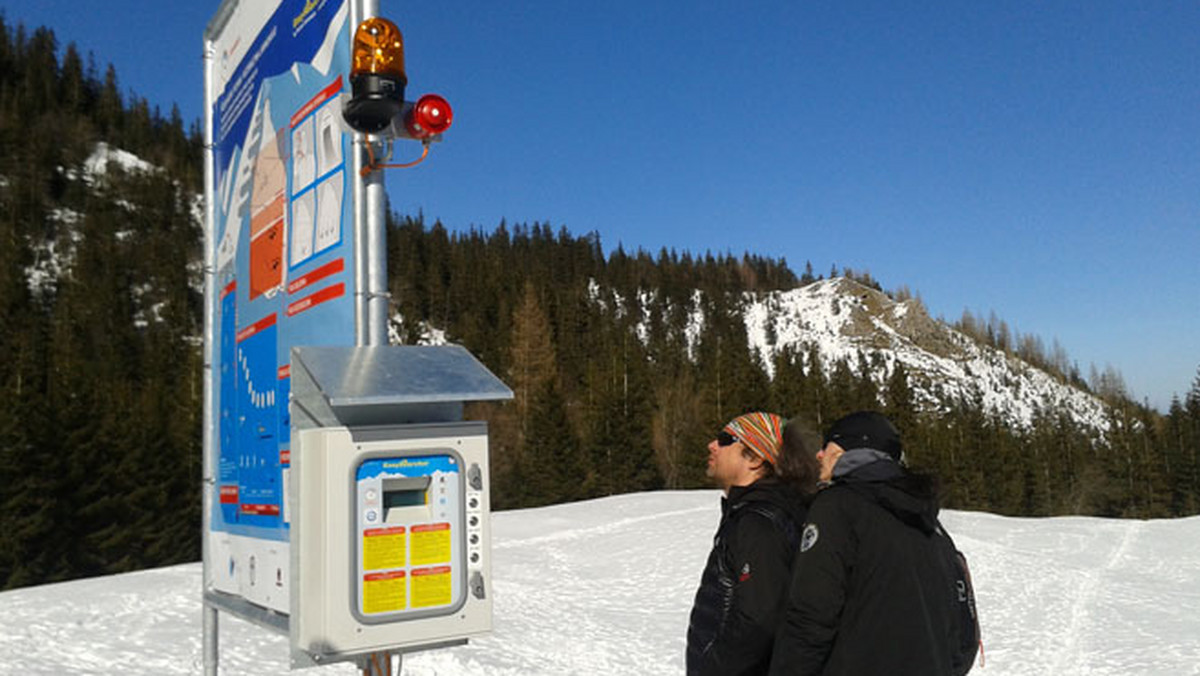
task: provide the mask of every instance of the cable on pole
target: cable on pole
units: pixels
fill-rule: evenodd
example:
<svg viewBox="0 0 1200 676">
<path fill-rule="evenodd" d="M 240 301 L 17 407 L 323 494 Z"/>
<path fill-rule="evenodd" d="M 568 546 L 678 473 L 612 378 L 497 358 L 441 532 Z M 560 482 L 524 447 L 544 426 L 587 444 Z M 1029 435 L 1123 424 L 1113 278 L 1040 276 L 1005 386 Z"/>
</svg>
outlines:
<svg viewBox="0 0 1200 676">
<path fill-rule="evenodd" d="M 387 163 L 381 162 L 377 163 L 373 149 L 373 145 L 369 134 L 365 141 L 366 148 L 368 155 L 368 163 L 360 171 L 360 176 L 364 177 L 374 171 L 386 168 L 410 168 L 419 164 L 425 160 L 429 153 L 429 140 L 422 141 L 423 151 L 420 157 L 413 161 L 406 163 Z M 384 159 L 386 162 L 391 156 L 390 148 L 388 154 Z"/>
</svg>

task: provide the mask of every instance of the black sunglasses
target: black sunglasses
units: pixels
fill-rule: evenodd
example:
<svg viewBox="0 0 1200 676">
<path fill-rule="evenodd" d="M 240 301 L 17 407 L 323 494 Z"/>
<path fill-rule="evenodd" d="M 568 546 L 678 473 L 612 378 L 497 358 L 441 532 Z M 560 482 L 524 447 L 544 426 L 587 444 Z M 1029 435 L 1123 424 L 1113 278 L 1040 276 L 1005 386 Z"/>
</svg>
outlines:
<svg viewBox="0 0 1200 676">
<path fill-rule="evenodd" d="M 719 446 L 729 446 L 738 441 L 737 437 L 723 430 L 722 430 L 715 437 Z"/>
</svg>

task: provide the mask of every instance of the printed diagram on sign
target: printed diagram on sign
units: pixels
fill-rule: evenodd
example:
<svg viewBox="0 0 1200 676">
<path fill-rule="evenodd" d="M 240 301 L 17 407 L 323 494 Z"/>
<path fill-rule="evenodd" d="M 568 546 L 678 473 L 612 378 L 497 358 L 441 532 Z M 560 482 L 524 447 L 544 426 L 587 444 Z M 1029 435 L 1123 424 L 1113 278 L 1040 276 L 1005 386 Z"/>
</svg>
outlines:
<svg viewBox="0 0 1200 676">
<path fill-rule="evenodd" d="M 256 387 L 250 367 L 247 355 L 244 351 L 239 351 L 238 355 L 245 385 L 245 396 L 250 405 L 257 409 L 273 409 L 275 405 L 275 399 L 276 391 L 271 383 L 272 387 L 260 390 Z"/>
<path fill-rule="evenodd" d="M 342 133 L 335 108 L 329 104 L 330 99 L 324 101 L 294 126 L 291 135 L 293 164 L 292 181 L 290 266 L 295 267 L 316 255 L 340 243 L 345 181 L 342 147 Z M 297 115 L 305 114 L 303 109 Z"/>
<path fill-rule="evenodd" d="M 319 174 L 323 175 L 336 168 L 342 164 L 341 145 L 341 132 L 337 122 L 336 114 L 332 107 L 326 105 L 318 109 L 315 117 L 318 121 L 317 126 L 320 138 L 318 157 L 319 161 Z"/>
<path fill-rule="evenodd" d="M 340 239 L 340 225 L 341 207 L 343 184 L 340 171 L 324 181 L 318 188 L 318 207 L 316 241 L 315 247 L 318 253 L 338 243 Z"/>
<path fill-rule="evenodd" d="M 315 222 L 315 206 L 314 202 L 315 192 L 310 190 L 293 201 L 292 206 L 292 234 L 291 265 L 295 266 L 313 256 L 313 234 Z"/>
<path fill-rule="evenodd" d="M 303 186 L 311 184 L 316 179 L 316 160 L 314 152 L 315 146 L 313 139 L 314 118 L 310 117 L 294 129 L 292 137 L 293 157 L 293 186 Z"/>
<path fill-rule="evenodd" d="M 279 442 L 280 404 L 276 359 L 277 327 L 276 316 L 272 314 L 239 332 L 237 339 L 235 368 L 237 380 L 236 404 L 237 440 L 236 450 L 229 449 L 239 491 L 237 521 L 263 525 L 276 523 L 281 514 L 283 492 L 281 483 Z"/>
<path fill-rule="evenodd" d="M 259 151 L 254 161 L 254 174 L 251 200 L 250 251 L 250 299 L 275 291 L 283 281 L 283 251 L 285 220 L 286 166 L 284 148 L 286 129 L 281 129 L 273 134 L 264 133 Z M 269 113 L 263 115 L 263 125 L 269 124 Z"/>
</svg>

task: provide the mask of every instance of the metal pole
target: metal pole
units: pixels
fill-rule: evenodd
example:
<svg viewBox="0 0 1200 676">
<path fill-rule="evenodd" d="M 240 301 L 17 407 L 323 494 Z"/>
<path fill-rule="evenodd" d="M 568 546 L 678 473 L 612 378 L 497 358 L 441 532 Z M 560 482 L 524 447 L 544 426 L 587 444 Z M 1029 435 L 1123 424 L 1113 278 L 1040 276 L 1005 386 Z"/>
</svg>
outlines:
<svg viewBox="0 0 1200 676">
<path fill-rule="evenodd" d="M 353 202 L 355 265 L 354 275 L 355 283 L 355 345 L 365 345 L 369 343 L 369 317 L 367 309 L 368 289 L 367 277 L 368 243 L 366 219 L 364 214 L 365 192 L 364 181 L 361 177 L 361 171 L 365 163 L 365 135 L 355 132 L 352 147 L 352 196 Z"/>
<path fill-rule="evenodd" d="M 203 607 L 203 670 L 204 676 L 217 676 L 219 663 L 219 639 L 218 612 L 216 608 L 204 602 Z"/>
<path fill-rule="evenodd" d="M 360 172 L 366 164 L 366 136 L 355 132 L 352 156 L 355 247 L 356 255 L 355 342 L 358 346 L 387 344 L 387 322 L 389 299 L 387 286 L 386 215 L 386 204 L 382 172 L 373 172 L 364 178 Z M 351 0 L 351 32 L 366 18 L 378 15 L 379 0 Z"/>
<path fill-rule="evenodd" d="M 387 326 L 389 299 L 387 274 L 386 217 L 386 203 L 383 171 L 374 171 L 365 179 L 366 218 L 368 243 L 367 247 L 368 257 L 366 264 L 368 272 L 367 303 L 369 332 L 366 345 L 386 345 L 388 341 Z"/>
<path fill-rule="evenodd" d="M 214 149 L 212 102 L 213 71 L 215 51 L 210 40 L 206 35 L 203 55 L 205 96 L 204 119 L 204 232 L 205 238 L 204 289 L 203 400 L 202 427 L 202 562 L 201 598 L 203 618 L 202 659 L 205 676 L 217 676 L 219 657 L 218 644 L 218 610 L 203 601 L 210 576 L 210 557 L 208 535 L 211 524 L 212 494 L 214 486 L 214 442 L 215 438 L 213 350 L 215 332 L 216 256 Z"/>
<path fill-rule="evenodd" d="M 352 210 L 354 246 L 354 301 L 355 345 L 362 346 L 368 344 L 367 279 L 367 252 L 366 221 L 364 211 L 364 182 L 361 176 L 361 172 L 366 163 L 365 135 L 359 132 L 352 133 L 351 165 L 351 188 L 353 204 Z M 349 28 L 351 44 L 357 27 L 364 19 L 364 9 L 362 0 L 349 0 L 350 18 Z"/>
<path fill-rule="evenodd" d="M 390 300 L 387 269 L 386 197 L 383 171 L 372 172 L 365 183 L 365 194 L 368 230 L 368 297 L 369 345 L 388 345 L 388 320 Z M 364 5 L 365 16 L 375 16 L 379 14 L 379 0 L 365 0 Z"/>
</svg>

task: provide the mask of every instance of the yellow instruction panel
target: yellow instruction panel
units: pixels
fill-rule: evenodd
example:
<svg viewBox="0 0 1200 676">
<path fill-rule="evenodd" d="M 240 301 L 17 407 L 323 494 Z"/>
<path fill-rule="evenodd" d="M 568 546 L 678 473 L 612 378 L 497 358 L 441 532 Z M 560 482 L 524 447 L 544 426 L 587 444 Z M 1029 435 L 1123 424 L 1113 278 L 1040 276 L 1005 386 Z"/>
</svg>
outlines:
<svg viewBox="0 0 1200 676">
<path fill-rule="evenodd" d="M 415 609 L 449 604 L 452 599 L 452 572 L 450 566 L 440 566 L 427 568 L 413 568 L 412 573 L 412 605 Z"/>
<path fill-rule="evenodd" d="M 449 450 L 444 453 L 426 453 L 395 457 L 371 458 L 358 465 L 356 511 L 358 591 L 357 612 L 365 618 L 384 620 L 398 619 L 410 613 L 425 615 L 454 612 L 466 599 L 467 556 L 465 552 L 466 514 L 464 473 L 457 453 Z"/>
<path fill-rule="evenodd" d="M 412 527 L 412 565 L 423 565 L 435 563 L 448 563 L 452 557 L 451 528 L 450 523 L 438 523 L 440 524 L 417 525 Z"/>
<path fill-rule="evenodd" d="M 367 574 L 363 579 L 363 608 L 365 613 L 378 613 L 400 611 L 406 607 L 407 596 L 405 571 L 395 571 L 391 572 Z"/>
<path fill-rule="evenodd" d="M 401 526 L 389 528 L 368 529 L 363 532 L 362 560 L 364 570 L 379 570 L 401 568 L 405 566 L 406 560 L 406 527 Z"/>
</svg>

